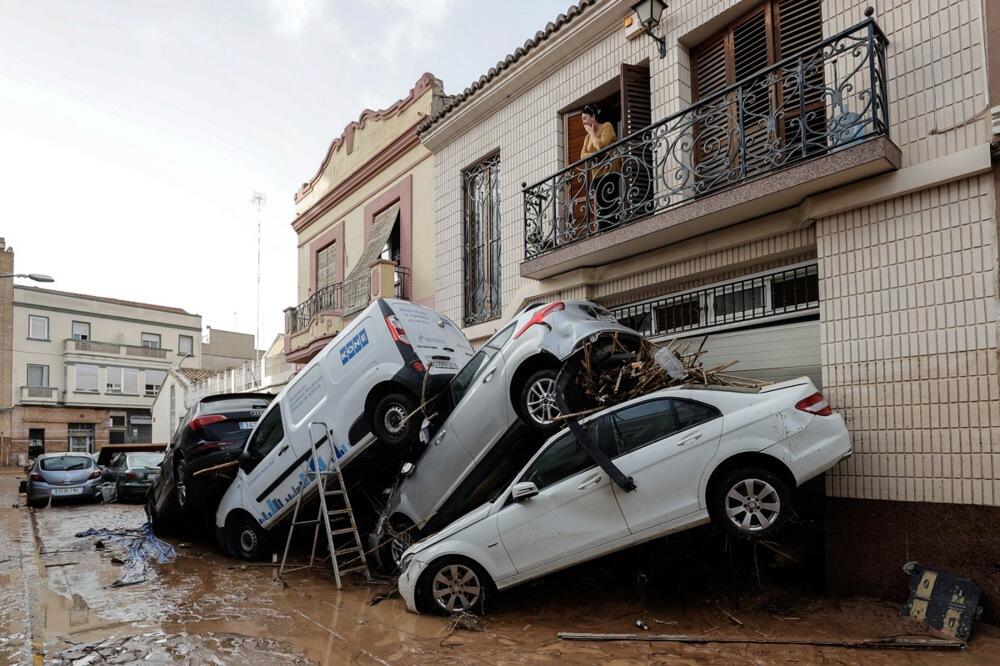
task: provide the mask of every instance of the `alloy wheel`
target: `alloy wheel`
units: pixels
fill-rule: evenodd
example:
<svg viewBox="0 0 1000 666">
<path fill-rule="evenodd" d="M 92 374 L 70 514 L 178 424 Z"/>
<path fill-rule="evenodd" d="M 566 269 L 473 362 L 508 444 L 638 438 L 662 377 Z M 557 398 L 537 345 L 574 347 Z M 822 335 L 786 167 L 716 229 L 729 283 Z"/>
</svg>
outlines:
<svg viewBox="0 0 1000 666">
<path fill-rule="evenodd" d="M 185 508 L 187 501 L 186 474 L 186 463 L 182 461 L 177 464 L 175 478 L 175 485 L 178 502 L 181 508 Z"/>
<path fill-rule="evenodd" d="M 528 389 L 526 401 L 527 410 L 532 419 L 542 425 L 550 425 L 560 413 L 555 401 L 555 379 L 548 377 L 542 377 L 535 381 Z"/>
<path fill-rule="evenodd" d="M 779 516 L 781 509 L 780 497 L 776 489 L 768 483 L 762 480 L 754 478 L 749 478 L 739 481 L 729 489 L 725 499 L 725 508 L 728 519 L 741 531 L 752 533 L 762 531 L 771 525 Z"/>
<path fill-rule="evenodd" d="M 443 610 L 449 613 L 466 612 L 471 611 L 479 603 L 482 592 L 482 586 L 477 575 L 474 570 L 464 564 L 450 564 L 443 567 L 434 577 L 432 587 L 432 592 L 435 603 Z"/>
</svg>

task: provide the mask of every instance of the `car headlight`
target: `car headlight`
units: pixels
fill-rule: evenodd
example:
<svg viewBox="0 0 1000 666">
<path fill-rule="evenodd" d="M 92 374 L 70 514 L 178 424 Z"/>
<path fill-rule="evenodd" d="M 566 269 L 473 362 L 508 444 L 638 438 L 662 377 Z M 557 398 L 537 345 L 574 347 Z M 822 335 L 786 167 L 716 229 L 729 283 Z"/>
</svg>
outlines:
<svg viewBox="0 0 1000 666">
<path fill-rule="evenodd" d="M 403 556 L 400 562 L 400 571 L 403 572 L 407 571 L 408 568 L 414 557 L 414 553 L 410 553 Z"/>
</svg>

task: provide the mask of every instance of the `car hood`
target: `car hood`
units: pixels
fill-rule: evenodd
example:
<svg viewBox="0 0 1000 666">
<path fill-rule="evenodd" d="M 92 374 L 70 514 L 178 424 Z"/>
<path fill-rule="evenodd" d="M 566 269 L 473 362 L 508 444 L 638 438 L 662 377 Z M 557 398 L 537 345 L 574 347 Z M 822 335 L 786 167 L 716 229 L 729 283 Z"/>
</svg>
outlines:
<svg viewBox="0 0 1000 666">
<path fill-rule="evenodd" d="M 409 548 L 404 555 L 411 553 L 415 554 L 452 536 L 467 527 L 487 517 L 489 513 L 492 503 L 488 502 L 473 510 L 451 523 L 438 532 L 418 542 Z"/>
<path fill-rule="evenodd" d="M 564 360 L 573 354 L 580 342 L 593 336 L 615 332 L 634 337 L 638 337 L 638 333 L 616 322 L 592 320 L 571 319 L 567 317 L 565 321 L 560 321 L 560 317 L 550 315 L 551 322 L 549 331 L 541 341 L 540 347 L 560 360 Z"/>
</svg>

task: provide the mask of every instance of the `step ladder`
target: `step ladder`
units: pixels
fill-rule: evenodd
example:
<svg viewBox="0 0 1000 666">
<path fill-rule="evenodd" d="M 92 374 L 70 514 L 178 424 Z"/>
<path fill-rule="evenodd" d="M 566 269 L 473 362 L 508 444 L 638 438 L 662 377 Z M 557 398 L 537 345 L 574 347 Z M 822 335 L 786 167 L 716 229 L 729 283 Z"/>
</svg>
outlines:
<svg viewBox="0 0 1000 666">
<path fill-rule="evenodd" d="M 333 434 L 325 422 L 309 422 L 307 429 L 313 454 L 308 461 L 302 488 L 297 496 L 279 572 L 279 576 L 296 571 L 322 565 L 329 559 L 334 575 L 337 587 L 341 589 L 341 575 L 355 571 L 363 571 L 367 580 L 371 580 L 364 550 L 354 517 L 339 461 L 333 445 Z M 288 552 L 297 526 L 314 525 L 314 535 L 308 564 L 294 567 L 287 567 Z M 317 482 L 318 508 L 316 518 L 299 520 L 298 516 L 303 504 L 303 497 L 314 478 Z M 325 469 L 320 469 L 321 459 L 317 450 L 325 438 L 329 440 L 331 455 Z M 321 527 L 325 530 L 328 552 L 326 557 L 318 559 L 316 554 Z M 322 426 L 325 437 L 315 440 L 312 434 L 313 428 Z M 351 555 L 344 560 L 339 559 Z"/>
</svg>

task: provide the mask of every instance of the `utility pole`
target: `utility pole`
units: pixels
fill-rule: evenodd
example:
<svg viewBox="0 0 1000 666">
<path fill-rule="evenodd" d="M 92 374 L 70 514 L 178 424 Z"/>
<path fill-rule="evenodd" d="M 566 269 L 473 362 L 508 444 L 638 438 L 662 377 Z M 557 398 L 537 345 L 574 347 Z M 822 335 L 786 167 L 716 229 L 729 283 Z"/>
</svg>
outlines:
<svg viewBox="0 0 1000 666">
<path fill-rule="evenodd" d="M 260 308 L 261 298 L 261 230 L 262 208 L 266 202 L 265 194 L 254 190 L 250 203 L 256 205 L 257 211 L 257 280 L 255 333 L 254 348 L 257 349 L 260 344 L 260 336 L 261 314 Z"/>
</svg>

